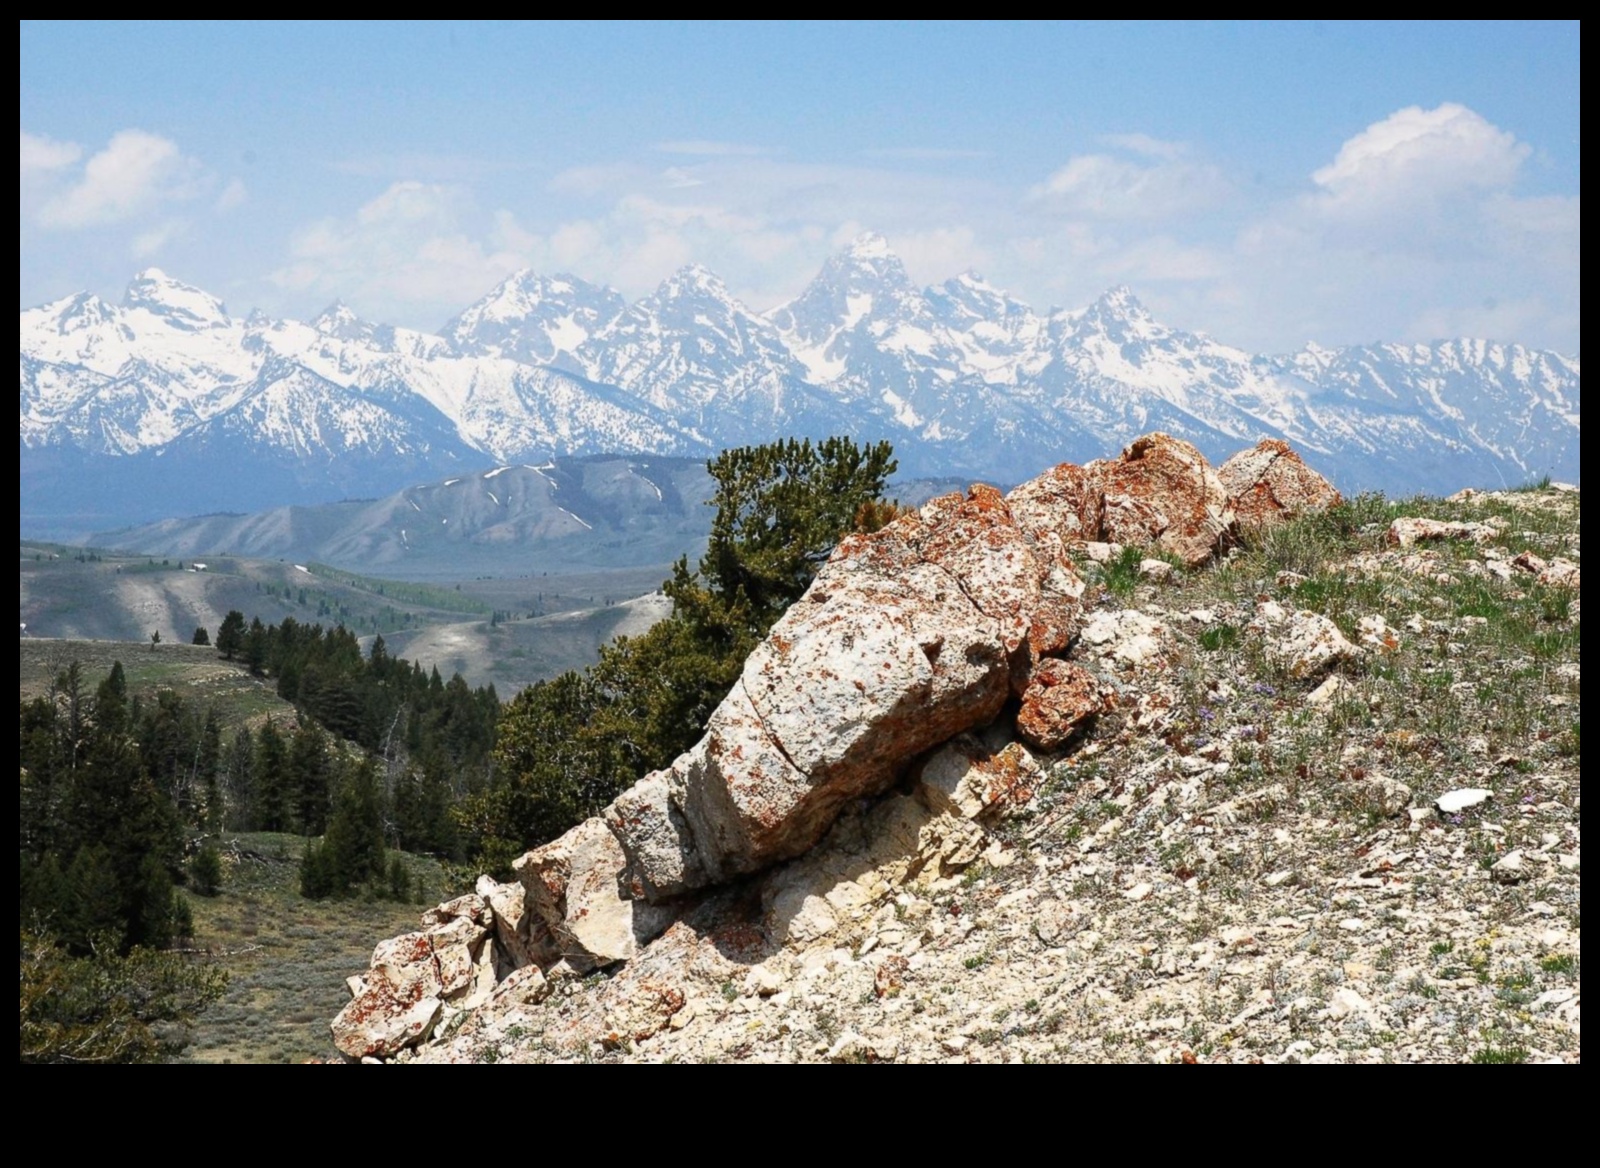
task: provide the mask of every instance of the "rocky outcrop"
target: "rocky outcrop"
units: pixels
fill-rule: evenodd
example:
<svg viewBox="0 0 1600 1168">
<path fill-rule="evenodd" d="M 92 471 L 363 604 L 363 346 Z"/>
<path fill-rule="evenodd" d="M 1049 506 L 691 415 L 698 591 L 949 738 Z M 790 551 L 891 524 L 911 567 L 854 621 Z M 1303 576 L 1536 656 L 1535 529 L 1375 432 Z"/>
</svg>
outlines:
<svg viewBox="0 0 1600 1168">
<path fill-rule="evenodd" d="M 1451 539 L 1463 539 L 1478 543 L 1489 543 L 1499 535 L 1499 529 L 1495 524 L 1459 521 L 1447 521 L 1424 517 L 1403 517 L 1393 520 L 1386 534 L 1387 543 L 1405 549 L 1421 542 Z"/>
<path fill-rule="evenodd" d="M 470 1010 L 485 1001 L 496 984 L 493 947 L 486 943 L 491 933 L 490 910 L 482 897 L 471 893 L 424 913 L 422 930 L 378 943 L 366 975 L 351 979 L 352 999 L 331 1023 L 335 1045 L 350 1058 L 385 1058 L 426 1039 L 446 1011 Z"/>
<path fill-rule="evenodd" d="M 1255 619 L 1250 623 L 1251 630 L 1262 637 L 1266 659 L 1289 677 L 1299 680 L 1317 677 L 1328 672 L 1338 662 L 1357 657 L 1362 651 L 1346 638 L 1335 622 L 1323 615 L 1308 610 L 1287 611 L 1275 601 L 1267 600 L 1258 605 Z"/>
<path fill-rule="evenodd" d="M 1054 751 L 1063 747 L 1097 715 L 1114 704 L 1114 697 L 1091 672 L 1080 665 L 1059 659 L 1044 661 L 1034 672 L 1022 699 L 1022 706 L 1017 718 L 1017 733 L 1030 745 L 1046 751 Z"/>
<path fill-rule="evenodd" d="M 1487 546 L 1450 538 L 1403 549 L 1385 545 L 1386 525 L 1324 535 L 1316 582 L 1346 579 L 1361 586 L 1327 590 L 1253 552 L 1230 570 L 1110 591 L 1085 590 L 1076 638 L 1035 658 L 1024 641 L 1011 652 L 1010 695 L 995 716 L 906 761 L 882 795 L 850 800 L 812 848 L 764 870 L 652 903 L 625 881 L 584 879 L 628 864 L 585 827 L 521 868 L 551 888 L 479 883 L 477 897 L 428 915 L 422 931 L 446 930 L 405 962 L 412 936 L 379 947 L 379 971 L 353 980 L 357 993 L 380 981 L 397 987 L 391 1034 L 348 1050 L 390 1050 L 431 1026 L 422 1045 L 380 1057 L 406 1062 L 1387 1062 L 1580 1061 L 1581 785 L 1578 596 L 1539 581 L 1563 557 L 1578 565 L 1577 498 L 1515 491 L 1485 503 L 1501 534 Z M 1084 669 L 1109 707 L 1049 749 L 1024 737 L 1025 707 L 1048 714 L 1052 690 L 1070 690 Z M 473 1011 L 441 993 L 453 931 L 468 941 L 480 928 L 499 980 Z M 632 955 L 587 978 L 571 937 L 631 942 Z M 409 966 L 441 990 L 426 1002 L 405 998 Z M 628 931 L 586 930 L 628 900 Z M 645 943 L 642 911 L 664 911 L 672 923 Z M 1507 615 L 1498 628 L 1478 612 L 1487 597 Z M 1541 667 L 1507 665 L 1518 642 Z M 1091 561 L 1071 539 L 1063 553 Z"/>
<path fill-rule="evenodd" d="M 1190 568 L 1204 563 L 1215 555 L 1221 542 L 1233 532 L 1235 521 L 1224 486 L 1198 449 L 1188 442 L 1158 432 L 1134 440 L 1117 460 L 1094 465 L 1101 498 L 1100 538 L 1106 542 L 1156 546 L 1181 558 Z"/>
<path fill-rule="evenodd" d="M 1083 614 L 1085 585 L 1071 557 L 1082 546 L 1107 542 L 1154 547 L 1192 567 L 1205 563 L 1230 541 L 1235 525 L 1227 490 L 1193 445 L 1160 433 L 1136 440 L 1117 460 L 1054 469 L 1005 496 L 986 486 L 936 499 L 871 535 L 846 536 L 800 600 L 772 628 L 692 749 L 627 790 L 600 814 L 517 861 L 518 886 L 488 882 L 405 942 L 406 961 L 381 951 L 336 1026 L 341 1051 L 380 1057 L 425 1038 L 463 993 L 482 998 L 476 969 L 581 973 L 667 949 L 698 894 L 769 869 L 760 889 L 768 938 L 814 938 L 897 879 L 948 879 L 993 850 L 983 824 L 1033 798 L 1042 770 L 1034 752 L 1066 751 L 1098 715 L 1119 707 L 1119 688 L 1166 656 L 1161 621 L 1137 612 Z M 1299 460 L 1284 449 L 1250 471 L 1281 506 L 1260 513 L 1271 524 L 1317 496 Z M 630 1017 L 679 1018 L 669 999 L 644 991 Z M 518 993 L 548 993 L 547 982 L 522 974 Z M 1322 666 L 1330 659 L 1321 644 L 1308 649 Z"/>
<path fill-rule="evenodd" d="M 1017 524 L 1036 539 L 1057 538 L 1083 546 L 1090 559 L 1103 560 L 1125 545 L 1154 547 L 1175 556 L 1191 568 L 1207 562 L 1238 529 L 1261 529 L 1341 502 L 1340 493 L 1283 441 L 1269 438 L 1236 455 L 1214 471 L 1194 445 L 1160 432 L 1135 439 L 1117 459 L 1081 465 L 1063 464 L 1013 490 L 1007 497 Z M 1161 568 L 1151 566 L 1150 574 L 1161 575 Z"/>
<path fill-rule="evenodd" d="M 1264 439 L 1254 447 L 1230 457 L 1217 471 L 1217 476 L 1226 492 L 1228 505 L 1241 528 L 1257 529 L 1309 512 L 1325 509 L 1341 502 L 1341 496 L 1326 479 L 1309 468 L 1288 443 L 1275 439 Z"/>
<path fill-rule="evenodd" d="M 1579 565 L 1568 559 L 1558 556 L 1548 561 L 1531 552 L 1525 551 L 1511 558 L 1510 564 L 1513 569 L 1534 575 L 1541 583 L 1551 587 L 1569 588 L 1576 592 L 1580 587 L 1581 574 Z"/>
<path fill-rule="evenodd" d="M 655 908 L 619 880 L 627 863 L 616 836 L 600 818 L 590 818 L 551 843 L 525 854 L 514 864 L 528 906 L 537 914 L 555 949 L 557 959 L 578 973 L 633 958 L 641 947 L 670 925 L 670 915 Z"/>
<path fill-rule="evenodd" d="M 1095 470 L 1065 462 L 1013 489 L 1006 498 L 1018 527 L 1037 543 L 1058 539 L 1070 544 L 1075 541 L 1094 542 L 1100 539 L 1101 492 Z"/>
<path fill-rule="evenodd" d="M 1076 632 L 1082 584 L 1057 538 L 1031 535 L 1018 526 L 1005 500 L 991 488 L 976 487 L 965 496 L 944 496 L 872 535 L 846 537 L 807 592 L 748 659 L 738 684 L 712 716 L 704 740 L 666 770 L 649 775 L 603 813 L 628 857 L 624 883 L 655 902 L 757 870 L 810 849 L 849 801 L 883 792 L 914 757 L 969 728 L 991 722 L 1033 662 L 1065 649 Z"/>
</svg>

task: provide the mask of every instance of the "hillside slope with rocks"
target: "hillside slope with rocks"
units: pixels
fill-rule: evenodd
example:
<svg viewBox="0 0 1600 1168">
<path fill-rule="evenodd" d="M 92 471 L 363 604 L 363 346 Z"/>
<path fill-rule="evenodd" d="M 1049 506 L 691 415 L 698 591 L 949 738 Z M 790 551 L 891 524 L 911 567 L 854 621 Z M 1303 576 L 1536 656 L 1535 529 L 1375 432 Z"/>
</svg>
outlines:
<svg viewBox="0 0 1600 1168">
<path fill-rule="evenodd" d="M 1346 501 L 1281 442 L 1265 442 L 1213 469 L 1188 442 L 1152 433 L 1106 461 L 1060 466 L 1004 495 L 985 488 L 937 499 L 870 536 L 849 536 L 756 652 L 697 746 L 592 819 L 517 861 L 517 882 L 492 881 L 425 914 L 421 931 L 380 943 L 332 1030 L 346 1058 L 403 1061 L 1111 1061 L 1252 1062 L 1577 1061 L 1579 1054 L 1579 493 L 1560 486 L 1399 502 L 1368 496 Z"/>
</svg>

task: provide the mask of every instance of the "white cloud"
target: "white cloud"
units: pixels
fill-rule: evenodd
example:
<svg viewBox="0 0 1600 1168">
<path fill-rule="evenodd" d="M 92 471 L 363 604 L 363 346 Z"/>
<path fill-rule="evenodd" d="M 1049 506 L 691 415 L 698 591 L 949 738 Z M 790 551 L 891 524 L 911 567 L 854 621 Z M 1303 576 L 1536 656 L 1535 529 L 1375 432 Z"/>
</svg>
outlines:
<svg viewBox="0 0 1600 1168">
<path fill-rule="evenodd" d="M 103 149 L 88 159 L 80 179 L 42 205 L 38 216 L 45 225 L 63 228 L 78 228 L 108 224 L 133 218 L 168 200 L 193 198 L 198 192 L 199 165 L 182 154 L 177 145 L 169 139 L 132 128 L 118 132 Z"/>
<path fill-rule="evenodd" d="M 705 180 L 696 177 L 686 169 L 678 167 L 671 167 L 664 171 L 662 177 L 668 187 L 675 189 L 685 189 L 703 185 Z"/>
<path fill-rule="evenodd" d="M 1098 265 L 1100 271 L 1121 281 L 1136 284 L 1145 281 L 1169 283 L 1212 281 L 1227 273 L 1229 265 L 1226 253 L 1213 247 L 1187 244 L 1166 236 L 1149 236 L 1118 248 Z"/>
<path fill-rule="evenodd" d="M 1338 344 L 1378 339 L 1427 340 L 1433 331 L 1518 330 L 1518 340 L 1574 348 L 1578 330 L 1579 203 L 1576 196 L 1523 197 L 1515 188 L 1528 147 L 1468 109 L 1400 110 L 1327 149 L 1327 164 L 1307 170 L 1298 189 L 1273 201 L 1250 200 L 1256 188 L 1191 147 L 1135 133 L 1112 136 L 1027 189 L 905 158 L 879 166 L 808 163 L 742 152 L 688 154 L 665 168 L 655 156 L 564 171 L 547 184 L 539 213 L 515 204 L 485 215 L 463 187 L 397 182 L 354 215 L 306 228 L 275 278 L 286 288 L 309 288 L 324 300 L 342 294 L 367 314 L 435 326 L 518 267 L 570 272 L 641 297 L 686 261 L 706 264 L 751 308 L 766 309 L 797 294 L 828 255 L 865 228 L 883 232 L 920 285 L 973 267 L 1037 308 L 1083 305 L 1110 285 L 1129 282 L 1157 315 L 1247 348 L 1279 352 L 1311 339 Z"/>
<path fill-rule="evenodd" d="M 270 275 L 271 281 L 284 290 L 325 299 L 344 298 L 364 314 L 379 320 L 414 320 L 427 313 L 426 327 L 433 327 L 512 272 L 527 265 L 527 256 L 507 238 L 515 221 L 498 222 L 480 241 L 467 226 L 475 217 L 471 197 L 464 188 L 413 181 L 396 182 L 358 209 L 352 218 L 323 220 L 302 230 L 292 239 L 290 260 Z"/>
<path fill-rule="evenodd" d="M 1407 337 L 1435 339 L 1467 336 L 1517 340 L 1543 325 L 1549 314 L 1549 305 L 1539 297 L 1532 297 L 1502 301 L 1489 297 L 1477 303 L 1438 305 L 1426 308 L 1410 321 L 1405 322 L 1401 330 Z"/>
<path fill-rule="evenodd" d="M 603 229 L 596 223 L 585 221 L 565 223 L 550 234 L 546 243 L 548 252 L 558 267 L 564 270 L 574 270 L 583 269 L 586 261 L 591 257 L 604 254 L 606 239 Z"/>
<path fill-rule="evenodd" d="M 130 254 L 137 260 L 146 261 L 157 255 L 167 244 L 184 233 L 184 223 L 180 220 L 168 220 L 136 235 L 130 245 Z"/>
<path fill-rule="evenodd" d="M 1330 198 L 1338 202 L 1377 202 L 1406 201 L 1465 191 L 1509 186 L 1532 149 L 1462 105 L 1447 103 L 1428 111 L 1414 106 L 1399 110 L 1344 142 L 1333 162 L 1313 173 L 1312 180 Z"/>
<path fill-rule="evenodd" d="M 1190 152 L 1185 144 L 1163 140 L 1144 133 L 1133 133 L 1104 135 L 1100 140 L 1107 145 L 1147 157 L 1166 160 L 1174 160 Z"/>
<path fill-rule="evenodd" d="M 951 177 L 919 169 L 798 163 L 763 156 L 708 154 L 663 170 L 628 163 L 574 168 L 555 177 L 548 188 L 582 210 L 539 230 L 529 230 L 523 221 L 503 214 L 499 231 L 513 236 L 534 267 L 554 266 L 616 286 L 632 298 L 643 295 L 684 262 L 699 261 L 720 274 L 734 293 L 755 309 L 765 309 L 792 297 L 812 278 L 841 230 L 847 238 L 865 227 L 884 231 L 902 254 L 915 278 L 947 278 L 946 262 L 965 267 L 987 262 L 968 210 L 1010 201 L 1012 193 L 988 178 Z"/>
<path fill-rule="evenodd" d="M 356 217 L 358 224 L 384 231 L 415 225 L 453 225 L 456 220 L 456 210 L 466 193 L 462 188 L 411 181 L 396 182 L 359 209 Z"/>
<path fill-rule="evenodd" d="M 995 275 L 1076 305 L 1111 283 L 1130 282 L 1158 315 L 1249 348 L 1277 352 L 1313 339 L 1336 344 L 1474 334 L 1574 349 L 1577 335 L 1580 240 L 1577 196 L 1522 196 L 1515 190 L 1531 147 L 1466 107 L 1450 104 L 1400 109 L 1351 135 L 1287 197 L 1248 206 L 1251 185 L 1201 161 L 1190 148 L 1138 133 L 1102 138 L 1110 150 L 1078 155 L 1024 195 L 1022 206 L 1060 216 L 1060 224 L 1037 221 L 996 250 Z"/>
<path fill-rule="evenodd" d="M 620 185 L 647 183 L 649 171 L 633 163 L 616 163 L 612 164 L 572 167 L 560 172 L 549 181 L 548 188 L 552 193 L 587 197 L 603 194 L 614 190 Z"/>
<path fill-rule="evenodd" d="M 716 202 L 704 201 L 692 203 L 675 202 L 632 193 L 617 202 L 614 217 L 619 220 L 649 226 L 659 225 L 676 229 L 690 226 L 735 236 L 759 230 L 765 221 L 761 215 L 742 214 Z"/>
<path fill-rule="evenodd" d="M 1447 104 L 1428 110 L 1408 106 L 1345 140 L 1330 163 L 1312 172 L 1307 192 L 1262 211 L 1237 234 L 1225 277 L 1229 308 L 1213 332 L 1231 328 L 1241 344 L 1262 344 L 1264 328 L 1276 334 L 1278 348 L 1290 337 L 1340 343 L 1381 339 L 1423 341 L 1461 334 L 1575 348 L 1579 266 L 1579 198 L 1518 196 L 1513 187 L 1532 148 L 1464 106 Z"/>
<path fill-rule="evenodd" d="M 890 241 L 892 247 L 902 259 L 912 279 L 923 286 L 938 283 L 957 273 L 970 270 L 987 270 L 993 257 L 989 251 L 979 243 L 976 232 L 970 227 L 960 226 L 926 231 L 897 233 Z"/>
<path fill-rule="evenodd" d="M 531 169 L 532 163 L 509 152 L 490 157 L 461 153 L 414 151 L 387 153 L 367 153 L 341 159 L 331 164 L 333 169 L 345 174 L 386 181 L 415 180 L 459 183 L 479 180 L 495 175 Z"/>
<path fill-rule="evenodd" d="M 1232 188 L 1220 169 L 1210 164 L 1182 159 L 1172 146 L 1142 135 L 1123 135 L 1118 143 L 1144 156 L 1140 160 L 1104 153 L 1076 155 L 1028 193 L 1032 201 L 1045 208 L 1072 217 L 1114 220 L 1162 220 L 1211 209 L 1228 198 Z M 1163 151 L 1152 156 L 1153 148 Z"/>
<path fill-rule="evenodd" d="M 227 183 L 216 199 L 214 209 L 218 212 L 226 212 L 234 209 L 244 204 L 248 198 L 248 192 L 246 186 L 242 180 L 236 177 Z"/>
<path fill-rule="evenodd" d="M 21 137 L 21 175 L 24 181 L 37 174 L 57 171 L 77 161 L 82 155 L 82 147 L 75 143 L 56 141 L 43 136 L 31 134 L 24 130 L 19 132 Z"/>
</svg>

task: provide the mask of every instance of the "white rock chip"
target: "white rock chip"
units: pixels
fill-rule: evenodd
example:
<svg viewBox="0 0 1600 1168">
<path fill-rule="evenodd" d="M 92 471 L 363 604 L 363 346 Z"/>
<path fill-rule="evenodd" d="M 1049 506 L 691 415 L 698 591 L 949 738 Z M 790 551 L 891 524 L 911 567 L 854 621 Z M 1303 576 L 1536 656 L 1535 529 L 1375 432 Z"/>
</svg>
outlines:
<svg viewBox="0 0 1600 1168">
<path fill-rule="evenodd" d="M 1531 874 L 1530 866 L 1520 848 L 1507 853 L 1490 868 L 1491 877 L 1495 882 L 1503 884 L 1515 884 L 1527 879 Z"/>
<path fill-rule="evenodd" d="M 1460 788 L 1446 792 L 1435 801 L 1435 807 L 1440 815 L 1451 815 L 1476 806 L 1492 798 L 1493 791 L 1483 788 Z"/>
</svg>

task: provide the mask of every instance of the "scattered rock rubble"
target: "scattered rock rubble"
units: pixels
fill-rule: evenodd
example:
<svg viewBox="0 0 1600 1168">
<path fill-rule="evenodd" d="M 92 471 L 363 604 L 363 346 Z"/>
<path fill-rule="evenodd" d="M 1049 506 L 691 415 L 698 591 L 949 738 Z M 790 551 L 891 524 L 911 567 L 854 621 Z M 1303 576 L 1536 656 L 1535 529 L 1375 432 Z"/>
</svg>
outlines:
<svg viewBox="0 0 1600 1168">
<path fill-rule="evenodd" d="M 430 911 L 420 932 L 381 943 L 333 1027 L 336 1046 L 351 1059 L 414 1061 L 1438 1061 L 1511 1051 L 1532 1059 L 1577 1057 L 1578 817 L 1575 762 L 1528 772 L 1468 737 L 1448 741 L 1407 729 L 1304 746 L 1333 716 L 1391 708 L 1359 668 L 1368 660 L 1405 663 L 1421 643 L 1482 635 L 1484 626 L 1371 615 L 1345 627 L 1292 601 L 1305 576 L 1268 577 L 1258 598 L 1170 608 L 1182 584 L 1147 582 L 1141 607 L 1123 607 L 1085 584 L 1074 560 L 1098 543 L 1142 544 L 1197 565 L 1230 545 L 1241 514 L 1260 527 L 1338 497 L 1282 443 L 1265 442 L 1213 472 L 1189 444 L 1157 433 L 1110 462 L 1058 467 L 1003 497 L 985 488 L 937 500 L 873 536 L 849 537 L 756 653 L 696 748 L 626 792 L 604 813 L 518 860 L 513 884 L 481 878 L 475 892 Z M 1411 544 L 1393 537 L 1349 576 L 1405 580 Z M 1420 762 L 1429 750 L 1448 754 L 1456 784 L 1429 779 Z M 1578 689 L 1575 665 L 1551 678 L 1552 698 Z M 1207 653 L 1225 628 L 1239 649 L 1214 660 Z"/>
</svg>

